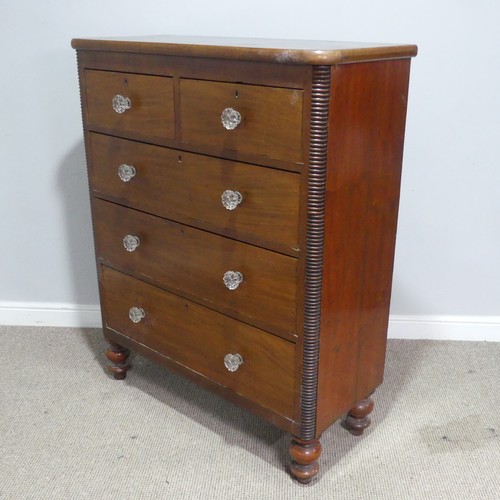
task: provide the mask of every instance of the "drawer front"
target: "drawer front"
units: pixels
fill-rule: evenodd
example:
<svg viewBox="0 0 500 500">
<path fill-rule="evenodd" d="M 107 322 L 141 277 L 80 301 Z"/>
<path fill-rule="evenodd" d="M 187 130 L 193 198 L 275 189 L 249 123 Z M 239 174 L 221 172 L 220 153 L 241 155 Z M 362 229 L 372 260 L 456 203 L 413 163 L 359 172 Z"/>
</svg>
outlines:
<svg viewBox="0 0 500 500">
<path fill-rule="evenodd" d="M 293 162 L 302 162 L 302 106 L 303 94 L 301 90 L 185 79 L 180 80 L 180 107 L 181 141 L 196 146 L 203 146 L 222 151 L 227 150 Z M 221 115 L 225 109 L 233 109 L 239 113 L 241 121 L 234 129 L 228 130 L 223 126 Z"/>
<path fill-rule="evenodd" d="M 182 222 L 269 247 L 294 253 L 298 247 L 299 174 L 223 160 L 125 140 L 92 133 L 90 137 L 92 164 L 91 174 L 93 189 L 97 195 L 110 196 L 122 204 Z M 242 202 L 230 211 L 222 205 L 221 196 L 227 190 L 238 191 L 242 196 Z M 134 166 L 136 176 L 125 182 L 120 179 L 118 171 L 122 164 Z"/>
<path fill-rule="evenodd" d="M 159 284 L 185 292 L 226 313 L 236 315 L 257 325 L 288 334 L 295 334 L 296 325 L 297 275 L 297 259 L 176 223 L 104 201 L 95 199 L 93 213 L 98 254 L 102 261 L 127 272 L 139 274 Z M 232 291 L 224 284 L 224 274 L 230 271 L 241 273 L 243 281 Z M 130 252 L 124 246 L 124 238 L 129 235 L 138 239 L 139 245 Z"/>
<path fill-rule="evenodd" d="M 129 337 L 192 369 L 250 399 L 280 414 L 293 418 L 294 370 L 294 344 L 240 322 L 108 268 L 102 266 L 102 296 L 105 322 L 108 327 Z M 232 373 L 225 366 L 224 361 L 226 354 L 239 354 L 244 362 Z M 136 324 L 129 318 L 131 307 L 141 308 L 145 315 Z"/>
<path fill-rule="evenodd" d="M 85 88 L 87 104 L 87 122 L 89 129 L 95 127 L 106 131 L 129 134 L 142 138 L 173 139 L 175 134 L 174 115 L 174 101 L 173 78 L 91 70 L 85 70 Z M 118 108 L 121 112 L 115 111 L 113 102 L 116 95 L 130 100 L 130 109 Z"/>
</svg>

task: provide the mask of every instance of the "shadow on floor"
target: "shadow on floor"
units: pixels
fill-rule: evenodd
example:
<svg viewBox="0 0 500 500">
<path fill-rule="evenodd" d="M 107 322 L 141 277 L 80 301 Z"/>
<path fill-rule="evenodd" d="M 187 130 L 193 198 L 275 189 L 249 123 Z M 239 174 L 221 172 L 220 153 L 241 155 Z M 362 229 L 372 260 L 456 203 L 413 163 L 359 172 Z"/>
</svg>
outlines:
<svg viewBox="0 0 500 500">
<path fill-rule="evenodd" d="M 103 376 L 108 376 L 111 384 L 128 384 L 147 394 L 225 439 L 229 445 L 239 447 L 278 468 L 287 468 L 289 462 L 288 449 L 290 438 L 286 432 L 207 391 L 141 356 L 132 354 L 130 359 L 134 369 L 129 371 L 125 381 L 117 381 L 106 371 L 107 361 L 102 353 L 107 345 L 99 328 L 82 332 L 93 356 L 103 369 Z M 341 428 L 338 421 L 322 435 L 323 457 L 320 461 L 322 474 L 329 472 L 349 454 L 353 452 L 360 440 L 368 439 L 369 434 L 376 431 L 391 410 L 391 403 L 403 389 L 407 381 L 413 377 L 418 370 L 422 354 L 418 342 L 413 342 L 410 359 L 397 349 L 398 343 L 412 341 L 390 340 L 388 345 L 385 382 L 374 395 L 376 405 L 372 418 L 372 425 L 362 437 L 354 437 Z"/>
</svg>

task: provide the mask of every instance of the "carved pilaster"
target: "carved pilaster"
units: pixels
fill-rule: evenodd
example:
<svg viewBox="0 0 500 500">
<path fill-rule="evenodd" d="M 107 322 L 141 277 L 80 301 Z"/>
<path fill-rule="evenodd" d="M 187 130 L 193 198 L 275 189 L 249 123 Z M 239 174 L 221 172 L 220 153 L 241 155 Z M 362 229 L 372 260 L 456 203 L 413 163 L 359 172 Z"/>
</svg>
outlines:
<svg viewBox="0 0 500 500">
<path fill-rule="evenodd" d="M 305 273 L 305 298 L 303 339 L 303 363 L 302 376 L 300 438 L 305 441 L 314 439 L 316 430 L 317 379 L 318 369 L 320 323 L 324 234 L 324 218 L 327 156 L 328 132 L 328 120 L 330 89 L 330 76 L 331 68 L 327 66 L 314 66 L 313 70 L 310 127 L 308 182 L 307 221 L 307 239 Z"/>
</svg>

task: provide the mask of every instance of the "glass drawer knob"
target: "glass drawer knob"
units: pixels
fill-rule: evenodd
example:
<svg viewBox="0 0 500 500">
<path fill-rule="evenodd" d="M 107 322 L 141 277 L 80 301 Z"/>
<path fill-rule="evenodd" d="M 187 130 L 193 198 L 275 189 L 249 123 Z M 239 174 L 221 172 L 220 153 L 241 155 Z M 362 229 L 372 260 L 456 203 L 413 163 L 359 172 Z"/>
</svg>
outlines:
<svg viewBox="0 0 500 500">
<path fill-rule="evenodd" d="M 139 323 L 145 316 L 145 312 L 142 308 L 136 307 L 135 306 L 130 308 L 129 312 L 129 316 L 130 320 L 134 323 Z"/>
<path fill-rule="evenodd" d="M 240 192 L 231 190 L 225 190 L 221 196 L 221 201 L 223 206 L 228 210 L 233 210 L 242 202 L 243 198 Z"/>
<path fill-rule="evenodd" d="M 131 252 L 135 251 L 138 246 L 140 245 L 140 241 L 138 237 L 136 236 L 130 235 L 126 235 L 123 239 L 123 245 L 125 249 L 129 252 Z"/>
<path fill-rule="evenodd" d="M 128 182 L 136 175 L 136 171 L 135 167 L 125 164 L 123 164 L 119 166 L 118 171 L 118 175 L 120 179 L 124 182 Z"/>
<path fill-rule="evenodd" d="M 228 130 L 232 130 L 236 128 L 241 122 L 241 114 L 237 111 L 232 108 L 225 108 L 222 112 L 221 117 L 221 121 L 224 127 Z"/>
<path fill-rule="evenodd" d="M 243 281 L 243 276 L 240 272 L 236 271 L 228 271 L 224 273 L 223 280 L 225 286 L 230 290 L 235 290 Z"/>
<path fill-rule="evenodd" d="M 237 370 L 243 363 L 243 359 L 241 355 L 239 354 L 227 354 L 224 358 L 224 364 L 228 371 L 233 372 Z"/>
<path fill-rule="evenodd" d="M 131 100 L 127 97 L 117 94 L 112 100 L 112 106 L 115 112 L 121 114 L 131 108 Z"/>
</svg>

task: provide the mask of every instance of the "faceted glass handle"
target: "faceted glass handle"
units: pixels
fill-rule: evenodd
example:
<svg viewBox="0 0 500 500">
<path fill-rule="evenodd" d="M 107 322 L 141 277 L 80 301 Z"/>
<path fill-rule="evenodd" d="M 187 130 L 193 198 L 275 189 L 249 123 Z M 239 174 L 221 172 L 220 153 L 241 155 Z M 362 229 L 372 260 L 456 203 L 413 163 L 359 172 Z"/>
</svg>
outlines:
<svg viewBox="0 0 500 500">
<path fill-rule="evenodd" d="M 130 235 L 126 235 L 123 239 L 123 245 L 125 249 L 129 252 L 131 252 L 135 251 L 138 246 L 140 245 L 140 241 L 138 237 L 136 236 Z"/>
<path fill-rule="evenodd" d="M 136 307 L 135 306 L 130 308 L 129 312 L 129 316 L 130 320 L 134 323 L 139 323 L 145 316 L 145 312 L 142 308 Z"/>
<path fill-rule="evenodd" d="M 241 355 L 239 354 L 227 354 L 224 358 L 224 364 L 228 371 L 233 372 L 237 370 L 243 363 L 243 359 Z"/>
<path fill-rule="evenodd" d="M 236 271 L 228 271 L 224 273 L 223 280 L 225 286 L 230 290 L 235 290 L 243 281 L 243 276 L 240 272 Z"/>
<path fill-rule="evenodd" d="M 112 100 L 112 106 L 115 112 L 121 114 L 131 108 L 131 100 L 127 97 L 121 96 L 123 95 L 117 94 Z"/>
<path fill-rule="evenodd" d="M 123 164 L 119 166 L 118 171 L 118 175 L 120 179 L 124 182 L 128 182 L 136 175 L 136 171 L 135 167 L 125 164 Z"/>
<path fill-rule="evenodd" d="M 221 196 L 221 201 L 223 206 L 228 210 L 233 210 L 242 202 L 243 198 L 240 192 L 231 190 L 225 190 Z"/>
<path fill-rule="evenodd" d="M 222 112 L 221 117 L 221 121 L 223 126 L 228 130 L 232 130 L 236 128 L 241 122 L 241 114 L 237 111 L 232 108 L 225 108 Z"/>
</svg>

